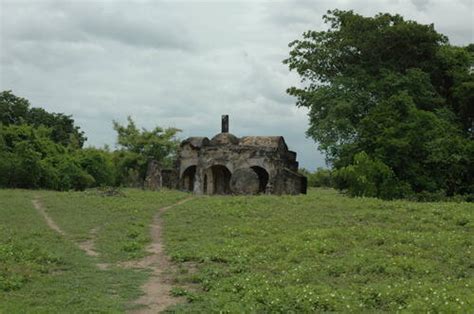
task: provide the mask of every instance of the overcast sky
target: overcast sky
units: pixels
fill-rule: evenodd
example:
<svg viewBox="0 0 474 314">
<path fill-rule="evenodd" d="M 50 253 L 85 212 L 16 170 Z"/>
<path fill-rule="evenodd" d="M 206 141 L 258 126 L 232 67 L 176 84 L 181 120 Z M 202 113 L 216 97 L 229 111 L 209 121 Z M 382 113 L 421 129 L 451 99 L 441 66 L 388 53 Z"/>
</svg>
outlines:
<svg viewBox="0 0 474 314">
<path fill-rule="evenodd" d="M 196 136 L 212 136 L 220 131 L 220 114 L 230 114 L 230 131 L 237 136 L 252 135 L 284 135 L 290 149 L 297 151 L 301 166 L 311 169 L 324 165 L 324 157 L 317 149 L 317 144 L 305 137 L 308 122 L 306 110 L 295 106 L 295 99 L 286 95 L 285 90 L 290 86 L 300 84 L 297 75 L 289 72 L 282 61 L 289 53 L 288 43 L 309 29 L 320 30 L 324 28 L 321 17 L 329 9 L 351 9 L 364 15 L 373 15 L 379 12 L 401 13 L 405 18 L 424 23 L 434 23 L 437 30 L 449 36 L 451 43 L 463 45 L 473 42 L 473 0 L 456 0 L 290 1 L 87 1 L 41 1 L 0 1 L 0 90 L 13 90 L 14 94 L 29 99 L 33 106 L 39 106 L 51 111 L 71 114 L 88 136 L 87 145 L 101 146 L 105 144 L 114 145 L 115 141 L 112 120 L 124 122 L 130 114 L 141 127 L 170 126 L 182 128 L 181 137 Z"/>
</svg>

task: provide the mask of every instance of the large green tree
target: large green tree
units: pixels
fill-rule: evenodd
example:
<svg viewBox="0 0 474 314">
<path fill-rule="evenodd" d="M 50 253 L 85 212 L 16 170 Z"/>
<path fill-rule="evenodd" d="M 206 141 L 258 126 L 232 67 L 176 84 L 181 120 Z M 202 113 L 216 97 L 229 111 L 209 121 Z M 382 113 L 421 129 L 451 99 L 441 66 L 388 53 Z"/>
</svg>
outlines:
<svg viewBox="0 0 474 314">
<path fill-rule="evenodd" d="M 436 32 L 433 25 L 424 25 L 403 19 L 400 15 L 379 14 L 374 17 L 365 17 L 350 11 L 333 10 L 323 17 L 329 28 L 324 31 L 308 31 L 303 34 L 303 38 L 290 43 L 290 55 L 284 62 L 301 76 L 302 87 L 289 87 L 288 93 L 297 98 L 297 106 L 309 108 L 310 129 L 306 133 L 319 143 L 320 147 L 327 155 L 329 162 L 337 169 L 355 165 L 355 155 L 364 152 L 377 168 L 382 163 L 394 172 L 395 179 L 405 191 L 428 192 L 444 191 L 450 195 L 457 193 L 472 193 L 474 188 L 472 181 L 474 175 L 472 155 L 474 151 L 472 139 L 473 134 L 474 106 L 473 46 L 459 47 L 450 45 L 446 36 Z M 390 197 L 390 195 L 375 188 L 371 195 Z"/>
<path fill-rule="evenodd" d="M 145 177 L 148 163 L 152 160 L 159 162 L 163 167 L 171 167 L 176 155 L 177 148 L 180 142 L 176 136 L 180 130 L 176 128 L 162 128 L 158 126 L 151 130 L 144 129 L 139 129 L 131 117 L 127 117 L 127 125 L 122 125 L 114 120 L 113 127 L 117 134 L 117 144 L 119 149 L 115 152 L 118 175 L 118 180 L 125 185 L 134 185 L 134 181 L 142 182 Z"/>
<path fill-rule="evenodd" d="M 51 140 L 52 129 L 43 126 L 37 127 L 25 124 L 20 125 L 12 124 L 7 126 L 0 124 L 0 187 L 17 188 L 43 188 L 60 190 L 79 189 L 83 189 L 88 187 L 102 184 L 103 182 L 94 178 L 94 173 L 90 174 L 81 166 L 80 161 L 77 155 L 82 150 L 71 150 L 62 145 Z M 103 170 L 107 165 L 102 165 Z"/>
<path fill-rule="evenodd" d="M 31 108 L 28 100 L 14 95 L 11 91 L 0 92 L 0 187 L 19 188 L 43 188 L 60 190 L 83 189 L 96 186 L 111 185 L 115 183 L 115 168 L 113 162 L 113 154 L 107 150 L 90 148 L 86 149 L 81 148 L 85 140 L 83 132 L 74 124 L 74 120 L 68 115 L 57 113 L 50 113 L 41 108 Z"/>
<path fill-rule="evenodd" d="M 27 99 L 15 95 L 10 91 L 4 91 L 0 93 L 0 123 L 4 125 L 20 125 L 25 124 L 32 125 L 36 127 L 40 126 L 44 126 L 51 129 L 50 138 L 57 143 L 66 146 L 73 146 L 73 148 L 81 148 L 86 140 L 85 135 L 75 123 L 71 116 L 60 113 L 51 113 L 41 108 L 31 107 Z"/>
<path fill-rule="evenodd" d="M 114 121 L 114 129 L 117 133 L 118 150 L 114 151 L 104 148 L 82 148 L 85 138 L 83 132 L 76 126 L 71 116 L 48 112 L 41 108 L 31 108 L 28 100 L 14 95 L 11 91 L 0 92 L 0 187 L 19 188 L 43 188 L 61 190 L 76 189 L 80 190 L 91 187 L 114 185 L 123 185 L 142 186 L 149 160 L 156 160 L 166 167 L 171 167 L 179 144 L 176 134 L 181 130 L 174 128 L 165 128 L 156 127 L 152 130 L 139 129 L 130 117 L 126 126 Z"/>
</svg>

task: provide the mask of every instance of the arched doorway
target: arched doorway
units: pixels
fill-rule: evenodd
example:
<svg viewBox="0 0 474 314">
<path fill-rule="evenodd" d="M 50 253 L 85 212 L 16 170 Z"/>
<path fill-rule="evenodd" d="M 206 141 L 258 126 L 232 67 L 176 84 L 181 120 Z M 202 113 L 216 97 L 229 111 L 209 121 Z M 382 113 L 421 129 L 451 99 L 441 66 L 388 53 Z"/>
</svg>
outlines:
<svg viewBox="0 0 474 314">
<path fill-rule="evenodd" d="M 192 192 L 194 190 L 194 186 L 196 171 L 196 166 L 194 165 L 195 166 L 190 166 L 186 168 L 182 175 L 181 182 L 181 187 L 183 190 Z"/>
<path fill-rule="evenodd" d="M 212 175 L 212 190 L 210 194 L 229 194 L 230 192 L 230 185 L 231 173 L 227 167 L 220 165 L 215 165 L 210 168 Z"/>
<path fill-rule="evenodd" d="M 269 179 L 269 175 L 267 171 L 262 167 L 258 166 L 254 166 L 252 167 L 251 167 L 256 174 L 258 175 L 259 181 L 259 193 L 265 193 L 266 189 Z"/>
</svg>

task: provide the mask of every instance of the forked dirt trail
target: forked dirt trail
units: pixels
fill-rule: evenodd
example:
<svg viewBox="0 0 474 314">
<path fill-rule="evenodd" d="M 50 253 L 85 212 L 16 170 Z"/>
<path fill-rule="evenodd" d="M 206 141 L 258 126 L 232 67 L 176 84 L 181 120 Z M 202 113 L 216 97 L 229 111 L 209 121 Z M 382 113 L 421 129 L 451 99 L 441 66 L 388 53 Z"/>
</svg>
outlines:
<svg viewBox="0 0 474 314">
<path fill-rule="evenodd" d="M 149 280 L 142 287 L 144 295 L 138 299 L 135 303 L 146 307 L 135 310 L 132 313 L 158 313 L 170 306 L 179 303 L 181 299 L 171 296 L 172 283 L 172 279 L 168 271 L 174 268 L 169 258 L 164 252 L 162 236 L 162 225 L 161 214 L 171 208 L 182 204 L 192 199 L 191 196 L 172 205 L 160 208 L 154 216 L 150 231 L 152 242 L 147 248 L 148 256 L 140 260 L 128 263 L 126 266 L 140 268 L 152 268 L 153 273 Z"/>
<path fill-rule="evenodd" d="M 35 198 L 32 202 L 35 208 L 43 217 L 50 228 L 58 233 L 64 237 L 68 237 L 67 233 L 63 231 L 47 213 L 39 199 Z M 73 242 L 76 246 L 82 250 L 87 255 L 93 257 L 98 257 L 99 253 L 95 250 L 95 246 L 94 244 L 95 240 L 95 236 L 97 232 L 96 228 L 90 232 L 91 239 L 81 242 Z M 109 269 L 110 265 L 106 263 L 96 263 L 97 267 L 102 270 Z"/>
<path fill-rule="evenodd" d="M 78 245 L 87 255 L 96 257 L 100 255 L 99 254 L 96 250 L 95 247 L 95 239 L 98 229 L 99 228 L 95 228 L 91 230 L 90 234 L 91 238 L 85 241 L 78 243 Z"/>
<path fill-rule="evenodd" d="M 160 208 L 153 218 L 150 228 L 151 242 L 146 249 L 148 255 L 139 260 L 120 263 L 117 266 L 125 268 L 152 269 L 152 274 L 149 279 L 142 287 L 144 294 L 133 303 L 142 307 L 131 312 L 135 313 L 158 313 L 170 306 L 179 303 L 182 299 L 171 296 L 172 280 L 170 273 L 175 268 L 164 251 L 162 236 L 162 223 L 161 216 L 166 210 L 182 204 L 192 199 L 192 196 L 178 202 L 172 205 Z M 72 242 L 87 255 L 93 257 L 98 257 L 99 255 L 95 248 L 95 237 L 99 229 L 95 228 L 90 232 L 91 239 L 81 242 Z M 40 200 L 35 198 L 32 202 L 36 210 L 41 214 L 50 228 L 62 236 L 67 238 L 68 236 L 54 221 L 46 212 Z M 110 268 L 111 265 L 106 263 L 95 263 L 98 268 L 104 270 Z"/>
</svg>

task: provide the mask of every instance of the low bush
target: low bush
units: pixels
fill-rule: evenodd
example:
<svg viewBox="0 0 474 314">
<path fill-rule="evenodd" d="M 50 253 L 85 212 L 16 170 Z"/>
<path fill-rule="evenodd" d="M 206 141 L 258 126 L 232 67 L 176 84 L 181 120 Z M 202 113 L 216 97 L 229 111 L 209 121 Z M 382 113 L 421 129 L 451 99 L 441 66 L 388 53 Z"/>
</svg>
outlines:
<svg viewBox="0 0 474 314">
<path fill-rule="evenodd" d="M 309 171 L 305 169 L 304 168 L 300 169 L 300 173 L 306 176 L 308 181 L 308 186 L 311 187 L 333 187 L 333 174 L 332 170 L 323 168 L 322 167 L 318 167 L 314 172 Z"/>
<path fill-rule="evenodd" d="M 379 160 L 370 158 L 364 151 L 355 155 L 353 164 L 342 168 L 335 171 L 335 178 L 336 186 L 340 189 L 346 189 L 351 196 L 378 197 L 385 199 L 401 198 L 412 193 L 409 185 L 397 179 L 392 169 Z"/>
</svg>

